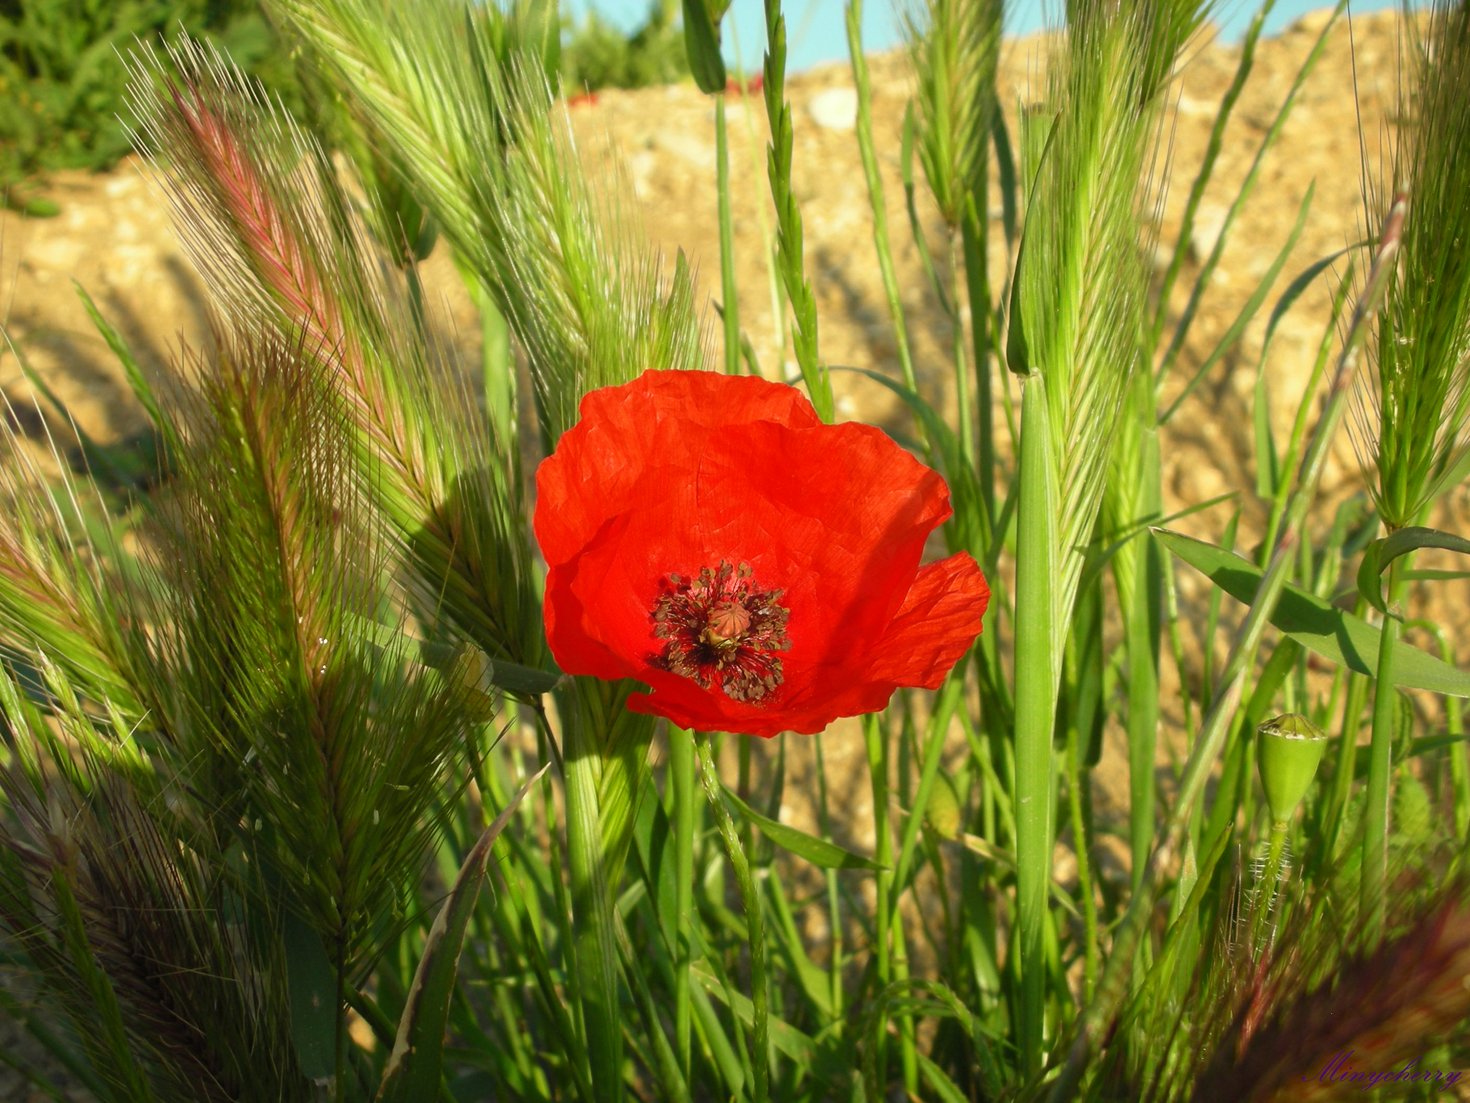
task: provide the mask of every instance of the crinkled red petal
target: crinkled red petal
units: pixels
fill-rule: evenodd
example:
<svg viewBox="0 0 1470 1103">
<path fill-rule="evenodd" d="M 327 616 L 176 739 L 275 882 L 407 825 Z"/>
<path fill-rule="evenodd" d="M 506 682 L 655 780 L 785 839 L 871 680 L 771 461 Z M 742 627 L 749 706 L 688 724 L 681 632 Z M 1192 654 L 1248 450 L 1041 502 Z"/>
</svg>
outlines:
<svg viewBox="0 0 1470 1103">
<path fill-rule="evenodd" d="M 782 730 L 815 732 L 836 717 L 883 707 L 896 684 L 935 685 L 975 638 L 988 592 L 978 569 L 967 555 L 918 571 L 925 539 L 951 512 L 944 481 L 874 428 L 859 425 L 823 426 L 794 388 L 703 373 L 654 372 L 626 386 L 594 392 L 583 403 L 583 418 L 539 469 L 535 528 L 549 565 L 546 605 L 548 638 L 558 663 L 569 673 L 638 678 L 653 691 L 633 696 L 629 706 L 692 727 L 773 735 Z M 751 564 L 760 587 L 783 589 L 792 646 L 782 654 L 785 680 L 775 697 L 752 706 L 653 666 L 663 644 L 654 637 L 651 613 L 661 585 L 672 573 L 691 575 L 725 561 Z M 910 648 L 909 659 L 888 652 Z"/>
<path fill-rule="evenodd" d="M 884 709 L 898 687 L 936 689 L 979 635 L 991 592 L 974 558 L 963 552 L 921 569 L 900 610 L 881 637 L 857 662 L 817 670 L 807 681 L 808 692 L 790 703 L 793 711 L 800 711 L 818 731 L 835 719 Z"/>
<path fill-rule="evenodd" d="M 582 399 L 579 422 L 562 436 L 554 453 L 537 470 L 538 500 L 553 501 L 556 509 L 536 512 L 535 532 L 547 563 L 563 562 L 584 547 L 607 518 L 623 511 L 649 481 L 678 477 L 684 465 L 683 449 L 691 437 L 758 421 L 769 421 L 795 428 L 815 427 L 822 424 L 808 400 L 795 388 L 750 377 L 729 377 L 706 372 L 648 371 L 629 384 L 595 390 Z"/>
<path fill-rule="evenodd" d="M 868 674 L 870 680 L 908 687 L 937 688 L 978 636 L 990 596 L 988 584 L 975 560 L 965 552 L 921 568 L 901 608 L 876 650 Z"/>
</svg>

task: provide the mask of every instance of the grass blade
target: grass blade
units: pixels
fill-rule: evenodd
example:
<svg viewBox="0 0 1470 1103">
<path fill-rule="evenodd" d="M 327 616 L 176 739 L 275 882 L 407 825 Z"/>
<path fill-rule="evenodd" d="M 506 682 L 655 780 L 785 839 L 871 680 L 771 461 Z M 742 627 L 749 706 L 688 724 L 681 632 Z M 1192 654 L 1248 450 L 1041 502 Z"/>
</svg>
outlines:
<svg viewBox="0 0 1470 1103">
<path fill-rule="evenodd" d="M 394 1044 L 376 1098 L 383 1103 L 417 1103 L 434 1098 L 440 1090 L 445 1032 L 450 1002 L 454 995 L 459 958 L 491 849 L 521 803 L 549 767 L 549 762 L 532 775 L 482 834 L 465 859 L 448 899 L 435 919 L 420 959 Z"/>
</svg>

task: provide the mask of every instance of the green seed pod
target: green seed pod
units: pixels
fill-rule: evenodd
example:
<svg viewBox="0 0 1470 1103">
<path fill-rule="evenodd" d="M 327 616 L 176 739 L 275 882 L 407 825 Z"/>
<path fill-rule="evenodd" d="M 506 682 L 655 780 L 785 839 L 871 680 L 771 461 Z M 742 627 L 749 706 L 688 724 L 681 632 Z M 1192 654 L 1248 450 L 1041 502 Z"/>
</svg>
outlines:
<svg viewBox="0 0 1470 1103">
<path fill-rule="evenodd" d="M 1315 776 L 1326 746 L 1327 737 L 1317 726 L 1300 714 L 1284 714 L 1261 723 L 1258 730 L 1260 736 L 1258 764 L 1261 780 L 1274 823 L 1285 823 L 1290 819 L 1303 799 Z"/>
</svg>

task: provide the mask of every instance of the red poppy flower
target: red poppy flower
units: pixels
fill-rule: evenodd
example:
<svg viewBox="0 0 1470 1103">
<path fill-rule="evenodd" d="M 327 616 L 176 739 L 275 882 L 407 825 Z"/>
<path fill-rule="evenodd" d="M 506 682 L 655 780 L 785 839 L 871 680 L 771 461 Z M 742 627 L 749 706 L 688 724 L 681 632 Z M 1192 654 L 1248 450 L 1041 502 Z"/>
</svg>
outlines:
<svg viewBox="0 0 1470 1103">
<path fill-rule="evenodd" d="M 692 728 L 772 736 L 783 730 L 817 733 L 834 719 L 882 709 L 898 686 L 936 687 L 977 637 L 990 593 L 980 569 L 966 553 L 920 568 L 926 537 L 952 514 L 946 483 L 875 428 L 859 424 L 825 425 L 797 389 L 756 379 L 700 372 L 650 371 L 629 384 L 593 391 L 581 403 L 581 418 L 537 471 L 536 535 L 549 568 L 544 614 L 552 654 L 567 673 L 644 682 L 652 692 L 632 695 L 628 707 Z"/>
</svg>

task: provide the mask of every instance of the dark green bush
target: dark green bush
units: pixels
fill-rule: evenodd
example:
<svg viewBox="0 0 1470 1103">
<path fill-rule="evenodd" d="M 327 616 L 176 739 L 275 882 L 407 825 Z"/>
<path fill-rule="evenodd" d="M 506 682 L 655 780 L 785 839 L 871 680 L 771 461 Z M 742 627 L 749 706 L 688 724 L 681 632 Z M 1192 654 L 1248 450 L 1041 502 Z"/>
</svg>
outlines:
<svg viewBox="0 0 1470 1103">
<path fill-rule="evenodd" d="M 182 31 L 220 46 L 239 66 L 292 103 L 298 102 L 296 79 L 288 52 L 275 47 L 274 32 L 252 0 L 0 0 L 0 206 L 10 205 L 41 215 L 55 210 L 33 190 L 48 172 L 65 169 L 104 170 L 130 149 L 121 95 L 125 84 L 121 55 L 138 41 L 174 41 Z M 645 86 L 679 80 L 688 73 L 676 1 L 652 0 L 645 23 L 626 36 L 594 12 L 575 23 L 567 21 L 558 64 L 554 49 L 548 60 L 568 90 Z M 555 7 L 525 0 L 513 8 L 555 15 Z"/>
<path fill-rule="evenodd" d="M 120 115 L 125 78 L 120 55 L 137 41 L 174 40 L 182 29 L 225 48 L 236 62 L 274 88 L 292 87 L 291 61 L 273 46 L 273 33 L 252 0 L 0 0 L 0 205 L 33 206 L 40 213 L 45 204 L 21 199 L 14 186 L 58 169 L 104 169 L 129 151 L 129 139 Z"/>
<path fill-rule="evenodd" d="M 561 57 L 562 85 L 569 93 L 608 87 L 633 88 L 676 82 L 689 74 L 682 31 L 678 21 L 678 3 L 667 0 L 652 0 L 646 19 L 631 35 L 625 35 L 593 11 L 575 23 L 569 22 Z"/>
</svg>

